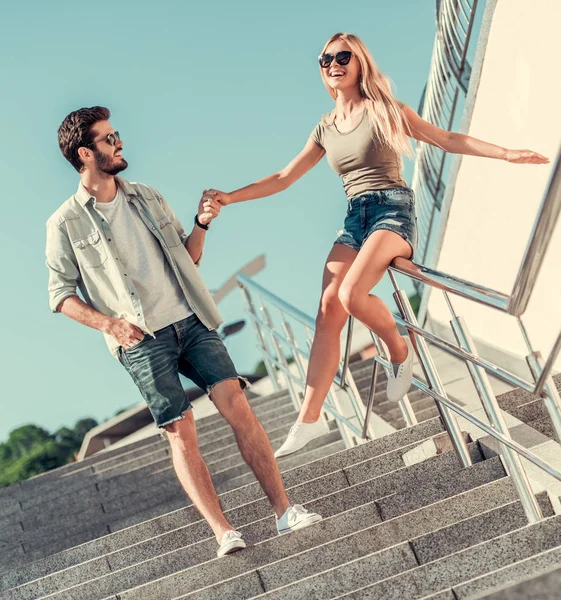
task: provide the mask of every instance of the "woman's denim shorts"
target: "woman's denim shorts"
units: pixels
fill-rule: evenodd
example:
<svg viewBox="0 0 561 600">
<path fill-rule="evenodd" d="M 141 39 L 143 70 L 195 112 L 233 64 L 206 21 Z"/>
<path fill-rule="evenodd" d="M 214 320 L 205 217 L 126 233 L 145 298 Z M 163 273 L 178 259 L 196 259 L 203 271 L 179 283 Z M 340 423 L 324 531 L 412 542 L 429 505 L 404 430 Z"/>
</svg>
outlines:
<svg viewBox="0 0 561 600">
<path fill-rule="evenodd" d="M 204 391 L 210 395 L 214 386 L 226 380 L 239 380 L 242 388 L 247 386 L 249 382 L 238 374 L 221 338 L 215 330 L 208 330 L 195 314 L 155 332 L 155 338 L 147 334 L 144 339 L 130 349 L 119 348 L 119 359 L 139 389 L 149 408 L 157 426 L 161 428 L 175 421 L 182 419 L 185 413 L 192 408 L 179 377 L 180 373 L 191 380 Z"/>
<path fill-rule="evenodd" d="M 343 229 L 339 231 L 335 243 L 347 245 L 358 251 L 373 232 L 380 230 L 389 230 L 395 232 L 409 243 L 414 254 L 417 243 L 417 228 L 415 212 L 415 198 L 413 190 L 407 187 L 396 187 L 367 193 L 353 198 L 348 201 L 348 207 Z"/>
</svg>

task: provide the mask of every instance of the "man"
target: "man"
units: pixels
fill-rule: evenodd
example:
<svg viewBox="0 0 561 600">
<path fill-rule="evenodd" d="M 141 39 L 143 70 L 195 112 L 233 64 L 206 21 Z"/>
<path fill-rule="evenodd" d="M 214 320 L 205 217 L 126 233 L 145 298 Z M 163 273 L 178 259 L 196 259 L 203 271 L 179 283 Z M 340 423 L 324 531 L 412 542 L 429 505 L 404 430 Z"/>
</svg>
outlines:
<svg viewBox="0 0 561 600">
<path fill-rule="evenodd" d="M 51 309 L 104 333 L 109 348 L 129 373 L 145 399 L 157 425 L 167 431 L 175 470 L 184 489 L 212 529 L 219 543 L 218 557 L 246 547 L 241 534 L 234 529 L 223 513 L 207 467 L 198 448 L 194 418 L 180 382 L 179 373 L 191 379 L 209 395 L 219 411 L 233 429 L 241 454 L 256 476 L 276 513 L 279 535 L 319 521 L 322 517 L 299 506 L 290 506 L 266 433 L 252 411 L 242 390 L 246 383 L 238 374 L 216 330 L 221 321 L 220 315 L 196 267 L 200 261 L 208 225 L 219 214 L 220 206 L 213 199 L 202 197 L 192 232 L 187 235 L 168 203 L 154 188 L 115 177 L 128 166 L 122 155 L 123 142 L 109 122 L 110 110 L 98 106 L 74 111 L 65 118 L 58 131 L 59 146 L 63 154 L 81 176 L 78 190 L 48 220 L 46 249 Z M 77 296 L 79 287 L 84 301 Z"/>
</svg>

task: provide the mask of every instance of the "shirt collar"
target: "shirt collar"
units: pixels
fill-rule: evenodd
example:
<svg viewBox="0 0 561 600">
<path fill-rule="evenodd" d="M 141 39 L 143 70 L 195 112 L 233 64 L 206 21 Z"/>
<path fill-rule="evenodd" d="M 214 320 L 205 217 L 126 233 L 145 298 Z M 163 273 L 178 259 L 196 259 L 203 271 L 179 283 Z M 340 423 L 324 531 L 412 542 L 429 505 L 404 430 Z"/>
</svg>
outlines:
<svg viewBox="0 0 561 600">
<path fill-rule="evenodd" d="M 79 204 L 83 207 L 90 201 L 95 200 L 95 199 L 87 190 L 80 181 L 75 197 Z M 136 195 L 134 189 L 128 181 L 119 177 L 115 177 L 116 182 L 119 188 L 124 192 L 126 196 L 129 202 L 131 197 Z"/>
</svg>

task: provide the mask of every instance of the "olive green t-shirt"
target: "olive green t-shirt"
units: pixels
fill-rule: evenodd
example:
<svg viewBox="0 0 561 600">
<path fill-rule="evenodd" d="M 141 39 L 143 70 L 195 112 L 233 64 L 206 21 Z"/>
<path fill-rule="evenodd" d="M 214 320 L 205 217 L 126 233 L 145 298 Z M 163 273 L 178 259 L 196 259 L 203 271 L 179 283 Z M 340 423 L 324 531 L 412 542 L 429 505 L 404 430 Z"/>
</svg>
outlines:
<svg viewBox="0 0 561 600">
<path fill-rule="evenodd" d="M 355 128 L 347 132 L 339 132 L 334 124 L 328 126 L 321 120 L 310 135 L 311 139 L 319 146 L 325 150 L 329 164 L 342 180 L 346 194 L 348 199 L 376 190 L 408 186 L 401 176 L 401 163 L 400 156 L 383 144 L 380 140 L 373 136 L 369 119 L 365 109 L 361 120 Z"/>
</svg>

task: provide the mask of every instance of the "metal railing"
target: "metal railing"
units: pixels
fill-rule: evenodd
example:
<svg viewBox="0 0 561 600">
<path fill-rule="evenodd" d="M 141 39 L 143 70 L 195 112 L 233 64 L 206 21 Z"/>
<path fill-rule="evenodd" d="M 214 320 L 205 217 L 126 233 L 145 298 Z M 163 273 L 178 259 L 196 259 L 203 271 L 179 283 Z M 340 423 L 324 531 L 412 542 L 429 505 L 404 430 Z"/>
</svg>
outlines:
<svg viewBox="0 0 561 600">
<path fill-rule="evenodd" d="M 471 74 L 471 68 L 466 57 L 473 29 L 477 0 L 440 0 L 437 4 L 437 27 L 429 76 L 418 111 L 422 118 L 445 130 L 451 130 L 457 112 L 459 100 L 466 95 Z M 416 149 L 416 158 L 411 187 L 415 190 L 419 232 L 419 241 L 416 255 L 423 264 L 427 262 L 433 228 L 439 216 L 445 191 L 445 169 L 447 153 L 439 147 L 418 141 Z"/>
<path fill-rule="evenodd" d="M 518 443 L 512 440 L 502 412 L 489 382 L 488 374 L 543 398 L 557 437 L 561 442 L 561 400 L 552 377 L 552 368 L 561 349 L 561 330 L 547 360 L 543 364 L 539 352 L 533 348 L 521 317 L 526 309 L 543 263 L 552 233 L 561 211 L 561 150 L 558 155 L 517 276 L 510 295 L 423 266 L 401 258 L 394 260 L 388 271 L 395 290 L 394 297 L 400 314 L 395 321 L 409 332 L 427 383 L 413 377 L 413 385 L 436 401 L 442 420 L 461 465 L 465 468 L 471 464 L 469 453 L 456 418 L 457 414 L 500 442 L 506 468 L 517 491 L 529 522 L 536 522 L 543 517 L 521 460 L 521 456 L 561 482 L 561 472 Z M 300 408 L 302 395 L 296 389 L 305 390 L 305 361 L 309 361 L 310 354 L 299 348 L 288 318 L 303 325 L 309 346 L 315 326 L 314 320 L 242 274 L 237 281 L 243 291 L 269 375 L 277 390 L 280 386 L 279 373 L 283 376 L 296 408 Z M 449 294 L 453 294 L 509 314 L 517 320 L 528 351 L 527 360 L 534 382 L 526 381 L 513 373 L 479 356 L 465 321 L 455 313 Z M 349 319 L 344 357 L 333 385 L 344 391 L 352 410 L 351 416 L 343 410 L 337 396 L 337 390 L 332 387 L 324 406 L 325 411 L 337 420 L 347 447 L 366 439 L 371 430 L 369 421 L 374 398 L 378 363 L 388 372 L 391 367 L 380 339 L 371 334 L 377 350 L 366 410 L 361 400 L 349 366 L 352 343 L 353 320 Z M 396 274 L 403 275 L 442 291 L 452 317 L 450 322 L 457 346 L 419 326 L 406 293 L 398 285 Z M 427 345 L 427 341 L 461 359 L 465 362 L 488 419 L 488 424 L 448 398 Z M 399 404 L 407 426 L 418 422 L 406 396 Z M 270 316 L 267 303 L 279 310 L 283 332 L 279 334 Z M 290 370 L 285 353 L 286 348 L 291 353 L 298 371 Z M 259 304 L 258 311 L 254 302 L 257 297 Z M 275 352 L 270 351 L 270 340 Z"/>
<path fill-rule="evenodd" d="M 557 440 L 561 442 L 561 400 L 552 377 L 553 366 L 561 350 L 561 330 L 558 335 L 546 363 L 542 364 L 540 353 L 533 348 L 521 317 L 527 307 L 538 277 L 561 210 L 561 149 L 551 174 L 547 189 L 539 209 L 531 235 L 511 293 L 507 295 L 445 273 L 434 270 L 401 258 L 394 260 L 388 272 L 395 290 L 394 297 L 401 317 L 396 317 L 396 322 L 406 328 L 415 341 L 415 348 L 428 385 L 414 378 L 413 385 L 435 399 L 442 415 L 443 407 L 460 415 L 499 441 L 503 450 L 505 464 L 516 488 L 529 521 L 534 522 L 543 518 L 520 458 L 522 456 L 557 479 L 561 481 L 561 472 L 512 440 L 501 410 L 488 379 L 488 373 L 508 383 L 541 397 L 550 417 Z M 526 359 L 534 382 L 524 380 L 513 373 L 479 356 L 465 322 L 455 311 L 449 293 L 460 296 L 511 315 L 517 320 L 528 351 Z M 485 423 L 449 399 L 439 382 L 438 375 L 429 354 L 425 339 L 465 361 L 490 425 Z M 406 294 L 398 285 L 396 274 L 400 274 L 442 291 L 452 317 L 450 323 L 458 345 L 453 344 L 419 326 Z M 465 465 L 465 449 L 457 430 L 451 428 L 443 417 L 445 426 L 461 463 Z M 388 370 L 391 365 L 380 352 L 374 359 Z M 364 426 L 368 426 L 369 412 Z"/>
<path fill-rule="evenodd" d="M 237 279 L 245 299 L 247 312 L 254 328 L 259 348 L 263 355 L 265 367 L 275 390 L 280 390 L 284 381 L 296 411 L 300 409 L 306 385 L 306 375 L 315 326 L 314 319 L 269 291 L 245 275 L 239 275 Z M 350 447 L 374 436 L 373 428 L 367 425 L 366 410 L 351 372 L 342 364 L 324 403 L 323 410 L 324 417 L 336 420 L 346 447 Z M 302 348 L 294 332 L 293 324 L 299 326 L 307 349 Z M 352 326 L 349 319 L 348 346 L 349 350 L 352 333 Z M 273 320 L 270 309 L 276 309 L 278 324 Z M 345 352 L 345 358 L 347 366 L 349 353 Z"/>
</svg>

